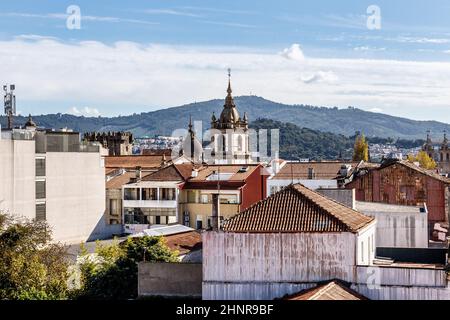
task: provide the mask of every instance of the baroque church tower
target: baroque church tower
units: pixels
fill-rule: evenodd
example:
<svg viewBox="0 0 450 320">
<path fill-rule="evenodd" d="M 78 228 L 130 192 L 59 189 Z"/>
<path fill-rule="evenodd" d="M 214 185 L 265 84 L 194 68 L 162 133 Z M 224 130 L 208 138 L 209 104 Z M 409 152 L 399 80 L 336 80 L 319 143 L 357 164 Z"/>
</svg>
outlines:
<svg viewBox="0 0 450 320">
<path fill-rule="evenodd" d="M 211 155 L 215 164 L 246 164 L 251 162 L 249 147 L 248 119 L 246 114 L 241 118 L 238 111 L 232 96 L 231 81 L 231 74 L 229 68 L 228 73 L 228 82 L 227 95 L 225 99 L 225 104 L 218 120 L 213 112 L 211 120 L 211 144 L 212 148 Z"/>
</svg>

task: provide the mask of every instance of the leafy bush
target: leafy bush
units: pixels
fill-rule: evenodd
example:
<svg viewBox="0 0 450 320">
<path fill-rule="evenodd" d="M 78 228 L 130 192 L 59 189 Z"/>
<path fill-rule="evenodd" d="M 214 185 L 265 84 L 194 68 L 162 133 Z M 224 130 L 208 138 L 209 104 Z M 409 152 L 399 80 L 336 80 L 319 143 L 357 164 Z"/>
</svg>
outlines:
<svg viewBox="0 0 450 320">
<path fill-rule="evenodd" d="M 143 261 L 154 262 L 178 262 L 178 254 L 167 247 L 162 237 L 142 237 L 140 238 L 130 238 L 120 244 L 116 240 L 113 244 L 106 246 L 97 243 L 95 254 L 90 255 L 85 252 L 79 259 L 79 263 L 81 274 L 81 287 L 76 291 L 75 296 L 81 299 L 131 299 L 137 297 L 137 279 L 138 263 Z"/>
<path fill-rule="evenodd" d="M 60 244 L 51 243 L 51 233 L 46 223 L 14 218 L 8 215 L 0 213 L 0 299 L 13 300 L 34 300 L 63 299 L 67 298 L 68 263 L 66 259 L 66 248 Z"/>
</svg>

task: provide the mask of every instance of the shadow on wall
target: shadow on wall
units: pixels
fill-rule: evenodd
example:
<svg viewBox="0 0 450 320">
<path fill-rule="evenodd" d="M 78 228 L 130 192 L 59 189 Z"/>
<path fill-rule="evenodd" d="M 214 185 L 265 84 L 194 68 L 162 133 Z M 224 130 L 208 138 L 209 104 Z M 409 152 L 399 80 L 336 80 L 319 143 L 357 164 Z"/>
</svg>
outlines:
<svg viewBox="0 0 450 320">
<path fill-rule="evenodd" d="M 107 224 L 104 216 L 102 216 L 94 228 L 86 241 L 89 242 L 89 241 L 102 240 L 110 239 L 117 235 L 121 235 L 123 232 L 123 225 L 121 224 Z"/>
</svg>

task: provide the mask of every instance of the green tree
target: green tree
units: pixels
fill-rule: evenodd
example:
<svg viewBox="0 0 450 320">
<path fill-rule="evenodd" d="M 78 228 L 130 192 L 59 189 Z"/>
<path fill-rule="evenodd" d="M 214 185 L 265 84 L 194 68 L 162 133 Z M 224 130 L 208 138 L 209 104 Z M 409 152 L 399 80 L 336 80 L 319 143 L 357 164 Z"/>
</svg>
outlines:
<svg viewBox="0 0 450 320">
<path fill-rule="evenodd" d="M 65 299 L 67 295 L 68 264 L 66 258 L 66 248 L 60 244 L 50 243 L 51 239 L 51 233 L 47 224 L 43 222 L 30 221 L 26 219 L 16 219 L 9 215 L 0 213 L 0 299 L 15 300 L 34 299 L 32 300 L 51 299 Z"/>
<path fill-rule="evenodd" d="M 408 155 L 408 161 L 411 162 L 419 162 L 420 166 L 425 169 L 431 170 L 436 168 L 437 164 L 425 151 L 421 151 L 416 155 L 415 156 L 411 154 Z"/>
<path fill-rule="evenodd" d="M 119 244 L 116 240 L 113 244 L 106 246 L 97 243 L 94 256 L 87 254 L 81 257 L 80 269 L 81 271 L 81 287 L 77 293 L 77 297 L 83 299 L 128 299 L 137 297 L 137 279 L 138 263 L 143 261 L 154 262 L 178 262 L 178 252 L 170 250 L 167 246 L 163 237 L 147 237 L 130 238 Z"/>
<path fill-rule="evenodd" d="M 356 136 L 354 146 L 353 161 L 368 161 L 369 157 L 368 143 L 365 138 L 364 134 L 360 134 Z"/>
</svg>

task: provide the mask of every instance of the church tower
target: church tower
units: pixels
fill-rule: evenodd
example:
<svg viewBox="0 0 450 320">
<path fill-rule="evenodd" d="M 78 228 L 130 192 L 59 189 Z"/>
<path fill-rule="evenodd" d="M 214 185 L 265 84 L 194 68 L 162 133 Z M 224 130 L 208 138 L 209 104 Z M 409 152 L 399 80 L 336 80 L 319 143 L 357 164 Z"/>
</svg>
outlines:
<svg viewBox="0 0 450 320">
<path fill-rule="evenodd" d="M 448 163 L 450 167 L 450 149 L 448 146 L 448 142 L 447 133 L 448 132 L 444 131 L 444 140 L 443 140 L 440 148 L 439 149 L 439 162 L 446 163 Z"/>
<path fill-rule="evenodd" d="M 427 138 L 426 142 L 422 147 L 422 151 L 425 151 L 431 159 L 435 159 L 435 151 L 433 143 L 430 136 L 431 131 L 429 129 L 427 132 Z"/>
<path fill-rule="evenodd" d="M 192 162 L 197 163 L 203 163 L 203 150 L 201 142 L 197 138 L 193 128 L 192 119 L 191 115 L 190 117 L 188 128 L 188 134 L 184 138 L 179 155 L 184 156 L 191 160 Z"/>
<path fill-rule="evenodd" d="M 223 108 L 223 109 L 218 120 L 213 112 L 211 120 L 211 140 L 212 150 L 211 155 L 215 164 L 246 164 L 251 162 L 249 147 L 248 119 L 246 114 L 241 118 L 238 111 L 232 96 L 231 81 L 231 76 L 230 69 L 228 69 L 228 83 L 227 94 Z"/>
</svg>

